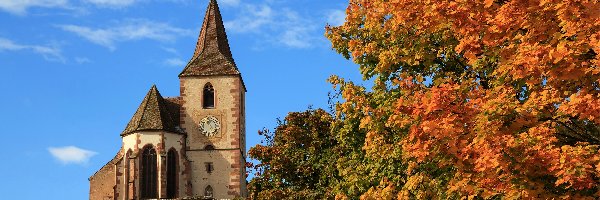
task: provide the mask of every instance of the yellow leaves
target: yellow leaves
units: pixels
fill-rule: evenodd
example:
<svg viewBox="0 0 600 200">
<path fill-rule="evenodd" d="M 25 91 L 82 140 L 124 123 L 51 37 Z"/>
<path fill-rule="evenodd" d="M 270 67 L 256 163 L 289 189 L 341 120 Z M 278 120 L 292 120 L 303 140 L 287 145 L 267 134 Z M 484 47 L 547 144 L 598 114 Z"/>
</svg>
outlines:
<svg viewBox="0 0 600 200">
<path fill-rule="evenodd" d="M 422 75 L 418 75 L 416 78 L 417 81 L 421 83 L 425 80 L 424 79 Z"/>
<path fill-rule="evenodd" d="M 379 186 L 370 188 L 367 192 L 361 195 L 360 198 L 362 200 L 392 200 L 395 195 L 396 197 L 396 190 L 394 184 L 391 183 L 385 179 L 379 183 Z"/>
<path fill-rule="evenodd" d="M 471 187 L 469 183 L 470 181 L 469 177 L 463 177 L 461 173 L 457 173 L 450 183 L 449 184 L 447 192 L 450 194 L 459 192 L 460 193 L 470 188 Z"/>
<path fill-rule="evenodd" d="M 362 117 L 359 127 L 364 129 L 368 128 L 368 127 L 371 123 L 372 121 L 371 116 L 367 116 L 363 118 Z"/>
<path fill-rule="evenodd" d="M 341 194 L 336 194 L 335 199 L 336 200 L 348 200 L 348 197 L 346 195 L 339 193 Z"/>
<path fill-rule="evenodd" d="M 406 173 L 408 174 L 412 174 L 416 167 L 418 167 L 418 163 L 417 163 L 413 161 L 409 161 L 408 164 L 408 168 L 407 166 Z M 598 169 L 600 169 L 600 166 L 598 166 Z"/>
<path fill-rule="evenodd" d="M 582 144 L 575 146 L 566 145 L 561 147 L 560 158 L 558 163 L 555 163 L 551 169 L 553 173 L 555 173 L 558 178 L 555 183 L 557 186 L 565 184 L 567 188 L 573 188 L 577 190 L 586 189 L 596 186 L 596 184 L 593 177 L 598 175 L 597 166 L 594 170 L 594 165 L 600 163 L 600 160 L 598 154 L 598 146 L 594 146 Z"/>
<path fill-rule="evenodd" d="M 484 0 L 485 8 L 487 8 L 491 7 L 494 2 L 494 0 Z"/>
<path fill-rule="evenodd" d="M 455 51 L 461 53 L 465 54 L 464 55 L 468 60 L 470 64 L 474 64 L 477 59 L 477 54 L 480 54 L 481 52 L 479 48 L 480 46 L 479 42 L 480 42 L 479 36 L 467 36 L 461 40 L 459 44 L 455 47 Z"/>
<path fill-rule="evenodd" d="M 402 146 L 402 158 L 410 160 L 406 173 L 412 175 L 427 161 L 439 168 L 452 166 L 453 173 L 462 175 L 452 182 L 445 193 L 455 193 L 465 197 L 476 194 L 490 196 L 497 193 L 513 198 L 536 198 L 545 193 L 545 183 L 538 177 L 552 177 L 558 180 L 555 184 L 559 191 L 569 187 L 570 191 L 591 187 L 589 177 L 600 176 L 597 146 L 586 144 L 561 146 L 564 142 L 559 136 L 570 128 L 586 133 L 576 127 L 564 127 L 576 121 L 591 127 L 600 126 L 600 93 L 596 88 L 600 79 L 600 18 L 600 1 L 544 0 L 538 2 L 522 1 L 422 1 L 400 0 L 382 1 L 352 0 L 348 8 L 347 22 L 328 36 L 338 52 L 350 52 L 366 78 L 374 77 L 379 85 L 390 86 L 372 89 L 375 98 L 362 89 L 354 86 L 344 87 L 343 98 L 347 101 L 338 108 L 339 113 L 357 117 L 356 126 L 364 130 L 365 144 L 362 149 L 371 154 L 383 154 L 393 146 Z M 395 198 L 414 198 L 414 193 L 401 189 Z M 384 194 L 384 186 L 370 189 L 370 194 Z M 424 86 L 424 77 L 431 77 L 433 84 Z M 415 189 L 416 182 L 409 182 L 406 189 Z M 397 94 L 393 97 L 377 99 L 390 93 Z M 417 176 L 410 176 L 409 181 L 419 180 Z M 402 138 L 400 141 L 387 138 Z M 370 113 L 375 110 L 381 113 Z"/>
<path fill-rule="evenodd" d="M 569 101 L 565 103 L 560 106 L 559 111 L 565 114 L 572 116 L 578 116 L 579 118 L 586 119 L 593 121 L 596 123 L 600 123 L 600 95 L 595 93 L 595 95 L 583 93 L 584 92 L 581 92 L 573 94 L 569 97 Z"/>
<path fill-rule="evenodd" d="M 551 50 L 550 53 L 552 60 L 553 58 L 553 63 L 555 64 L 563 60 L 570 52 L 568 48 L 566 47 L 566 43 L 567 42 L 563 41 L 559 43 L 556 48 Z"/>
<path fill-rule="evenodd" d="M 541 0 L 538 5 L 538 6 L 542 7 L 546 4 L 552 1 L 550 0 Z"/>
<path fill-rule="evenodd" d="M 439 194 L 440 186 L 442 187 L 439 180 L 434 179 L 426 173 L 421 172 L 416 174 L 408 176 L 404 184 L 401 188 L 397 195 L 397 199 L 439 199 Z"/>
</svg>

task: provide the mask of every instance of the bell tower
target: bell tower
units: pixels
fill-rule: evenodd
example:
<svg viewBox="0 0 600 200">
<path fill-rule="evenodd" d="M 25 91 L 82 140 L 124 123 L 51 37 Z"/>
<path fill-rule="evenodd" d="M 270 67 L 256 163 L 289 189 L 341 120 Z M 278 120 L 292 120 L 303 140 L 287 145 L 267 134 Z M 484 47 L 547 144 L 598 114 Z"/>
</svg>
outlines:
<svg viewBox="0 0 600 200">
<path fill-rule="evenodd" d="M 210 0 L 204 19 L 193 56 L 187 65 L 179 75 L 180 83 L 180 126 L 187 135 L 185 151 L 188 161 L 184 168 L 188 187 L 186 192 L 186 196 L 201 196 L 218 199 L 231 199 L 239 196 L 246 197 L 245 156 L 245 96 L 246 88 L 232 55 L 218 5 L 216 0 Z"/>
</svg>

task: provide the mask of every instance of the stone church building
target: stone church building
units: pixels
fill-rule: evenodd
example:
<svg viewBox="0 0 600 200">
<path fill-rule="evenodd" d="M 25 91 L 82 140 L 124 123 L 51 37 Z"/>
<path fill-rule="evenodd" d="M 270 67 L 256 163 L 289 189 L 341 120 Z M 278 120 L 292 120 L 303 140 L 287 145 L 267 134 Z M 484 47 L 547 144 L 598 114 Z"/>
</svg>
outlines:
<svg viewBox="0 0 600 200">
<path fill-rule="evenodd" d="M 91 200 L 168 199 L 232 199 L 247 196 L 245 162 L 245 86 L 231 53 L 221 15 L 216 0 L 210 0 L 192 59 L 179 75 L 180 85 L 180 97 L 162 97 L 156 86 L 152 86 L 122 133 L 122 147 L 115 157 L 89 178 Z"/>
</svg>

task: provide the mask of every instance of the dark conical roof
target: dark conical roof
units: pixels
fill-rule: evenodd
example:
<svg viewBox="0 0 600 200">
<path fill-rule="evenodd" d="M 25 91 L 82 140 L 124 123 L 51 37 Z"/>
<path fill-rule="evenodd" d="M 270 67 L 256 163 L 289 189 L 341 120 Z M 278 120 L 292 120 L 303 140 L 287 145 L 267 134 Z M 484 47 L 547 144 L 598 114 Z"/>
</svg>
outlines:
<svg viewBox="0 0 600 200">
<path fill-rule="evenodd" d="M 169 112 L 169 107 L 173 110 L 173 106 L 169 106 L 169 103 L 161 96 L 156 86 L 154 84 L 150 90 L 145 97 L 137 110 L 121 135 L 122 136 L 138 131 L 157 130 L 162 130 L 177 133 L 179 132 L 177 128 L 178 124 L 176 122 L 173 118 L 173 113 L 180 113 L 177 111 Z"/>
<path fill-rule="evenodd" d="M 221 75 L 239 75 L 240 73 L 234 61 L 229 45 L 219 8 L 216 0 L 210 0 L 204 19 L 194 54 L 192 58 L 180 74 L 179 77 L 188 76 Z"/>
</svg>

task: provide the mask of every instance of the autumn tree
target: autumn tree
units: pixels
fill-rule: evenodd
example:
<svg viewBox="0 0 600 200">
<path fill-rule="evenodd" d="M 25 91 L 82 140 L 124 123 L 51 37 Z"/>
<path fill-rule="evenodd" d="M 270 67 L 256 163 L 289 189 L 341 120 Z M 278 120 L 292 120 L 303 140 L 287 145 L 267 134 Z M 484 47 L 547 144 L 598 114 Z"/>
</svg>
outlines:
<svg viewBox="0 0 600 200">
<path fill-rule="evenodd" d="M 330 128 L 332 121 L 332 115 L 321 109 L 309 109 L 303 112 L 292 112 L 287 115 L 284 120 L 280 120 L 277 127 L 272 131 L 266 130 L 258 131 L 263 137 L 263 143 L 251 148 L 249 152 L 250 158 L 255 159 L 261 163 L 249 167 L 257 174 L 249 183 L 250 196 L 254 199 L 322 199 L 334 197 L 328 189 L 332 182 L 336 180 L 337 172 L 335 168 L 333 148 L 337 143 L 330 133 Z"/>
<path fill-rule="evenodd" d="M 377 185 L 369 188 L 361 197 L 430 198 L 474 197 L 485 198 L 591 198 L 600 196 L 600 129 L 600 57 L 600 2 L 593 0 L 550 0 L 474 1 L 350 0 L 345 23 L 338 27 L 327 27 L 327 36 L 339 53 L 357 63 L 364 78 L 374 82 L 374 86 L 369 90 L 337 77 L 330 79 L 340 90 L 344 100 L 336 107 L 335 124 L 358 124 L 358 132 L 364 132 L 363 143 L 357 131 L 344 126 L 331 133 L 338 138 L 338 143 L 358 141 L 365 158 L 373 160 L 394 160 L 389 164 L 402 168 L 402 172 L 385 175 Z M 354 198 L 356 193 L 337 187 L 338 198 Z M 337 174 L 344 177 L 367 169 L 360 168 Z"/>
</svg>

